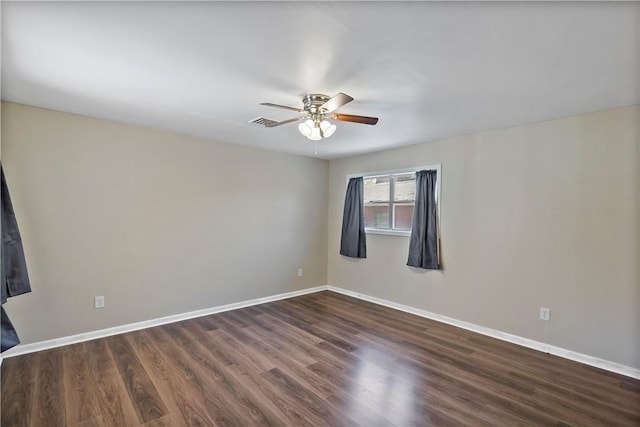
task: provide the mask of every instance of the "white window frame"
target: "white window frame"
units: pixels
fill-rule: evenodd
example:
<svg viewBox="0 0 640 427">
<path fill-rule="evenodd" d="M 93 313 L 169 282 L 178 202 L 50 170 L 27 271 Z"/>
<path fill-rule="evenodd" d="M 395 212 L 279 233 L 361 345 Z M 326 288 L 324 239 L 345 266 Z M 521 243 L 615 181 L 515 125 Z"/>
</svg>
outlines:
<svg viewBox="0 0 640 427">
<path fill-rule="evenodd" d="M 411 173 L 415 173 L 421 170 L 434 170 L 437 172 L 436 191 L 436 205 L 438 218 L 440 218 L 441 192 L 441 181 L 442 177 L 441 170 L 441 164 L 437 164 L 433 165 L 390 170 L 351 174 L 347 175 L 346 180 L 345 188 L 351 178 L 362 177 L 365 179 L 393 175 L 401 175 Z M 409 237 L 411 234 L 411 230 L 376 229 L 374 228 L 365 228 L 365 233 L 370 234 L 398 236 Z"/>
</svg>

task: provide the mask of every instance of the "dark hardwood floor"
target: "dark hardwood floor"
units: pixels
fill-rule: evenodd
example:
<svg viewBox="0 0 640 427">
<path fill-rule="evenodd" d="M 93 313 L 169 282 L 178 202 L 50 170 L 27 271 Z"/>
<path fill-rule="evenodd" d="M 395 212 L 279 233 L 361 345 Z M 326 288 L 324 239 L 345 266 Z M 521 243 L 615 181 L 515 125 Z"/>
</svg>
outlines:
<svg viewBox="0 0 640 427">
<path fill-rule="evenodd" d="M 259 425 L 290 426 L 521 426 L 640 426 L 640 381 L 500 341 L 460 329 L 334 293 L 324 292 L 227 312 L 41 352 L 5 359 L 2 366 L 1 426 L 15 426 L 255 426 Z"/>
</svg>

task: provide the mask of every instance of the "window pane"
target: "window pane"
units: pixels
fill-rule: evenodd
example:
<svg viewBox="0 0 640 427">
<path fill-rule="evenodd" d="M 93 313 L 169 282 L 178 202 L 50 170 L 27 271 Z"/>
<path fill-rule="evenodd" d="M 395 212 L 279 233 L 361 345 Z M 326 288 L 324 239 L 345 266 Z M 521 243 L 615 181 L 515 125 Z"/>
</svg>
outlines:
<svg viewBox="0 0 640 427">
<path fill-rule="evenodd" d="M 390 180 L 388 176 L 383 177 L 364 178 L 364 204 L 371 204 L 388 203 L 390 191 L 389 190 Z"/>
<path fill-rule="evenodd" d="M 389 229 L 388 204 L 378 204 L 374 205 L 364 205 L 365 223 L 365 228 Z"/>
<path fill-rule="evenodd" d="M 414 205 L 413 204 L 409 205 L 394 205 L 394 229 L 401 230 L 409 230 L 411 229 L 413 213 Z"/>
<path fill-rule="evenodd" d="M 415 200 L 415 172 L 410 174 L 398 175 L 395 177 L 394 198 L 394 202 L 400 202 L 413 203 Z"/>
</svg>

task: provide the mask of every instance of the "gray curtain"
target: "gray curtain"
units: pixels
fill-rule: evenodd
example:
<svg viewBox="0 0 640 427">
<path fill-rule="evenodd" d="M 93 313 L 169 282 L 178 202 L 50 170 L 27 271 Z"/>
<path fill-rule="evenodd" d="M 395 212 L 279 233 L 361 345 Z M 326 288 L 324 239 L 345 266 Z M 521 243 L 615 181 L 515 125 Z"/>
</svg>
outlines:
<svg viewBox="0 0 640 427">
<path fill-rule="evenodd" d="M 438 249 L 438 232 L 436 198 L 435 192 L 436 188 L 437 172 L 434 170 L 421 170 L 416 173 L 416 184 L 415 203 L 409 249 L 409 255 L 407 265 L 427 269 L 440 269 Z"/>
<path fill-rule="evenodd" d="M 345 198 L 343 217 L 341 242 L 340 253 L 345 256 L 357 258 L 366 258 L 366 237 L 364 227 L 364 208 L 363 204 L 364 190 L 363 177 L 357 177 L 349 180 Z"/>
<path fill-rule="evenodd" d="M 31 291 L 30 282 L 28 277 L 22 242 L 9 194 L 3 170 L 0 163 L 1 187 L 1 220 L 2 250 L 0 266 L 1 296 L 1 304 L 5 303 L 7 298 L 26 293 Z M 2 352 L 18 344 L 19 340 L 16 332 L 3 307 L 0 308 L 1 321 L 1 331 L 0 346 Z"/>
<path fill-rule="evenodd" d="M 3 352 L 15 346 L 20 343 L 17 333 L 6 312 L 3 306 L 0 307 L 1 324 L 1 328 L 0 345 L 1 349 L 0 352 Z"/>
</svg>

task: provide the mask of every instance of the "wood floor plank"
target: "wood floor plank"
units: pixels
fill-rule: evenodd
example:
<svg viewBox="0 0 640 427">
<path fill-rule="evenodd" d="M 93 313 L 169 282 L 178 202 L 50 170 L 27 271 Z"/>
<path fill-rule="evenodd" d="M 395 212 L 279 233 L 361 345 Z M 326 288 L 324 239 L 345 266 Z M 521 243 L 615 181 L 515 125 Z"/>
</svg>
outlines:
<svg viewBox="0 0 640 427">
<path fill-rule="evenodd" d="M 269 340 L 259 339 L 258 337 L 263 336 L 259 329 L 247 328 L 247 333 L 252 334 L 256 337 L 256 341 L 252 345 L 255 350 L 269 357 L 275 366 L 273 366 L 296 378 L 315 392 L 322 397 L 327 397 L 337 391 L 326 380 L 307 369 L 307 365 L 296 362 L 301 353 L 297 351 L 289 351 L 285 348 L 276 344 L 275 340 Z"/>
<path fill-rule="evenodd" d="M 178 344 L 180 355 L 178 355 L 178 366 L 185 370 L 187 362 L 194 376 L 200 392 L 231 412 L 236 422 L 245 425 L 260 425 L 267 424 L 272 417 L 270 412 L 263 409 L 260 404 L 252 399 L 251 394 L 243 384 L 238 382 L 226 371 L 225 367 L 214 360 L 208 359 L 206 347 L 195 341 L 179 326 L 169 325 L 168 330 L 172 337 Z M 210 391 L 217 390 L 215 394 Z"/>
<path fill-rule="evenodd" d="M 67 425 L 77 425 L 84 424 L 88 425 L 95 424 L 96 420 L 101 418 L 100 406 L 97 400 L 97 388 L 91 373 L 90 362 L 90 357 L 84 349 L 84 344 L 78 344 L 76 345 L 63 348 L 63 357 L 64 375 L 66 394 L 66 407 Z"/>
<path fill-rule="evenodd" d="M 267 312 L 265 312 L 255 316 L 258 321 L 260 327 L 267 328 L 274 333 L 280 336 L 287 336 L 299 343 L 310 345 L 314 345 L 322 341 L 322 339 L 301 329 L 295 327 L 275 317 Z"/>
<path fill-rule="evenodd" d="M 350 419 L 357 420 L 361 426 L 376 426 L 393 427 L 397 426 L 385 417 L 377 410 L 373 409 L 352 397 L 346 393 L 336 393 L 338 394 L 331 395 L 326 399 L 327 403 L 331 405 L 338 410 L 344 412 Z"/>
<path fill-rule="evenodd" d="M 174 334 L 172 329 L 160 328 L 162 329 L 155 329 L 155 335 L 162 338 L 156 342 L 157 347 L 167 361 L 177 372 L 175 375 L 185 383 L 184 387 L 190 390 L 191 398 L 201 403 L 206 409 L 209 417 L 216 426 L 229 426 L 241 418 L 236 408 L 229 404 L 228 396 L 217 393 L 215 388 L 210 386 L 210 375 L 200 375 L 199 369 L 195 369 L 193 361 L 185 351 L 181 348 L 181 344 L 174 339 Z M 209 363 L 216 363 L 212 361 Z"/>
<path fill-rule="evenodd" d="M 216 425 L 214 424 L 188 424 L 182 416 L 171 413 L 168 414 L 150 421 L 141 426 L 148 427 L 165 427 L 188 426 L 192 425 L 195 426 L 205 426 Z"/>
<path fill-rule="evenodd" d="M 275 367 L 275 362 L 264 353 L 252 351 L 250 345 L 242 342 L 233 336 L 231 332 L 220 329 L 214 331 L 210 331 L 207 335 L 209 340 L 217 347 L 229 354 L 235 353 L 234 360 L 234 364 L 242 363 L 244 365 L 259 373 L 265 372 Z"/>
<path fill-rule="evenodd" d="M 276 327 L 268 330 L 262 326 L 257 325 L 245 329 L 245 333 L 256 338 L 259 341 L 258 337 L 263 336 L 269 336 L 272 338 L 267 341 L 263 341 L 268 345 L 277 351 L 288 356 L 292 362 L 300 366 L 304 367 L 316 362 L 315 354 L 310 353 L 308 347 L 296 344 L 294 336 L 286 337 L 275 333 Z"/>
<path fill-rule="evenodd" d="M 79 427 L 98 427 L 106 425 L 102 416 L 96 416 L 98 417 L 94 417 L 88 418 L 83 421 L 79 423 L 73 424 L 66 424 L 69 425 L 75 425 Z"/>
<path fill-rule="evenodd" d="M 243 331 L 243 328 L 239 324 L 235 322 L 228 316 L 228 312 L 223 313 L 209 316 L 211 322 L 217 325 L 217 329 L 221 329 L 230 333 L 239 340 L 244 343 L 248 343 L 252 341 L 251 337 L 247 337 Z"/>
<path fill-rule="evenodd" d="M 2 390 L 0 420 L 0 425 L 5 426 L 27 426 L 31 424 L 31 413 L 30 409 L 34 404 L 34 398 L 36 385 L 37 363 L 38 354 L 28 354 L 21 357 L 8 358 L 3 361 L 1 382 L 2 386 Z"/>
<path fill-rule="evenodd" d="M 36 393 L 33 405 L 31 409 L 31 420 L 29 425 L 36 426 L 62 426 L 66 424 L 65 406 L 64 401 L 65 397 L 63 355 L 65 350 L 58 350 L 54 349 L 43 351 L 37 354 L 36 362 L 38 366 L 36 384 Z"/>
<path fill-rule="evenodd" d="M 9 358 L 2 363 L 0 423 L 4 426 L 172 426 L 432 426 L 640 426 L 640 381 L 546 354 L 365 301 L 327 291 L 253 306 L 50 350 Z"/>
<path fill-rule="evenodd" d="M 275 368 L 261 375 L 270 383 L 298 401 L 298 406 L 303 408 L 322 424 L 333 426 L 349 425 L 358 426 L 357 422 L 336 411 L 334 407 L 325 404 L 323 400 L 311 390 L 307 388 L 302 384 L 294 379 L 278 368 Z"/>
<path fill-rule="evenodd" d="M 154 385 L 132 346 L 127 340 L 125 336 L 114 336 L 106 338 L 113 358 L 124 382 L 131 401 L 134 407 L 140 423 L 144 423 L 163 416 L 167 414 L 167 410 L 166 406 L 160 397 Z"/>
<path fill-rule="evenodd" d="M 96 385 L 96 393 L 102 418 L 103 425 L 121 426 L 130 425 L 137 425 L 137 416 L 131 400 L 128 396 L 125 384 L 120 375 L 107 344 L 106 340 L 101 339 L 85 342 L 84 344 L 86 351 L 89 356 L 89 365 L 94 384 Z"/>
<path fill-rule="evenodd" d="M 258 373 L 241 365 L 232 365 L 227 368 L 230 374 L 235 378 L 241 381 L 256 393 L 264 398 L 265 406 L 269 407 L 273 412 L 279 414 L 279 421 L 274 425 L 295 426 L 314 426 L 319 425 L 317 420 L 312 420 L 306 415 L 305 410 L 295 401 L 294 397 L 282 392 L 268 382 Z"/>
<path fill-rule="evenodd" d="M 182 379 L 178 371 L 168 362 L 155 345 L 153 341 L 145 331 L 140 331 L 134 336 L 129 337 L 141 360 L 151 373 L 151 377 L 168 409 L 170 414 L 180 414 L 181 417 L 174 416 L 183 424 L 190 426 L 199 426 L 214 425 L 213 421 L 209 416 L 205 407 L 199 401 L 192 398 L 187 385 Z"/>
</svg>

